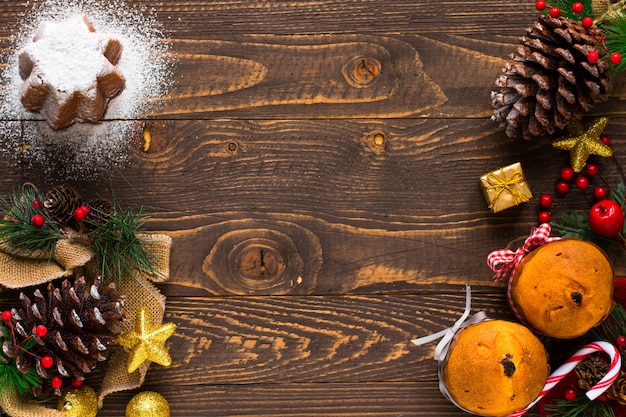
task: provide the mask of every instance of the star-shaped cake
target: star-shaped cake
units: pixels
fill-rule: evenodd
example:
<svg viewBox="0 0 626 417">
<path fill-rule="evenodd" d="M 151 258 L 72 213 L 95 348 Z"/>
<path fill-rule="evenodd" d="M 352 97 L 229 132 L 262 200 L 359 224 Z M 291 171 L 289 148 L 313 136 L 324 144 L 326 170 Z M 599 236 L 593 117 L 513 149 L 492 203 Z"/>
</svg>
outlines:
<svg viewBox="0 0 626 417">
<path fill-rule="evenodd" d="M 45 21 L 39 25 L 32 40 L 20 51 L 18 61 L 20 75 L 24 82 L 20 90 L 20 101 L 25 108 L 35 111 L 39 111 L 53 128 L 58 129 L 68 126 L 77 121 L 96 122 L 102 119 L 109 100 L 114 97 L 123 89 L 125 78 L 116 66 L 122 54 L 122 46 L 119 40 L 109 35 L 97 33 L 90 21 L 84 16 L 75 16 L 61 23 Z"/>
</svg>

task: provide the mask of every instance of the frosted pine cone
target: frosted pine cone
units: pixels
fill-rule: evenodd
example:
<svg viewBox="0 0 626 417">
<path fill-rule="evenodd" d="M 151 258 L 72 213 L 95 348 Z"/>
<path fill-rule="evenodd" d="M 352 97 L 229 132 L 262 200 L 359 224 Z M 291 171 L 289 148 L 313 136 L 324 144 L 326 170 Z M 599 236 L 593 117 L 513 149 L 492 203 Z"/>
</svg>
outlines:
<svg viewBox="0 0 626 417">
<path fill-rule="evenodd" d="M 589 112 L 596 101 L 607 101 L 610 88 L 610 77 L 608 65 L 603 59 L 591 65 L 587 57 L 590 52 L 596 50 L 602 34 L 595 26 L 589 29 L 584 28 L 581 23 L 564 17 L 554 18 L 542 15 L 526 32 L 519 40 L 521 44 L 511 56 L 512 62 L 507 63 L 503 69 L 503 73 L 496 81 L 499 90 L 490 93 L 494 110 L 492 120 L 499 122 L 509 137 L 522 137 L 526 139 L 558 132 L 564 129 L 572 118 L 581 119 L 584 113 Z"/>
</svg>

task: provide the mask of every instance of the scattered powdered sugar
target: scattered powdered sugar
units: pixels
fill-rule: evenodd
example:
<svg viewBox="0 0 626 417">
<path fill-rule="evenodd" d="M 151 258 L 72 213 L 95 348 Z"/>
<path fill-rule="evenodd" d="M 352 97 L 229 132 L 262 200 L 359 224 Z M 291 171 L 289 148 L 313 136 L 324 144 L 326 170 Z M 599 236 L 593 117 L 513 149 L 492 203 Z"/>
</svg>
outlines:
<svg viewBox="0 0 626 417">
<path fill-rule="evenodd" d="M 169 52 L 171 46 L 164 39 L 162 28 L 152 12 L 145 10 L 131 10 L 130 6 L 122 1 L 70 0 L 29 1 L 25 13 L 16 24 L 18 30 L 11 40 L 11 46 L 2 59 L 4 67 L 0 76 L 0 93 L 3 99 L 0 105 L 0 119 L 7 121 L 42 121 L 21 123 L 21 134 L 18 139 L 13 131 L 0 130 L 0 145 L 4 154 L 19 153 L 18 157 L 33 165 L 38 165 L 57 177 L 67 176 L 89 178 L 108 171 L 113 167 L 124 165 L 128 160 L 128 141 L 143 127 L 137 120 L 149 116 L 150 111 L 155 109 L 170 89 L 174 63 Z M 40 114 L 25 109 L 20 102 L 19 95 L 23 81 L 19 73 L 18 60 L 19 53 L 31 43 L 41 22 L 62 23 L 77 15 L 86 16 L 96 30 L 118 40 L 122 46 L 122 54 L 116 66 L 125 78 L 124 88 L 118 95 L 110 100 L 102 123 L 76 123 L 64 129 L 54 130 L 45 122 Z M 64 73 L 61 69 L 50 68 L 51 72 Z"/>
</svg>

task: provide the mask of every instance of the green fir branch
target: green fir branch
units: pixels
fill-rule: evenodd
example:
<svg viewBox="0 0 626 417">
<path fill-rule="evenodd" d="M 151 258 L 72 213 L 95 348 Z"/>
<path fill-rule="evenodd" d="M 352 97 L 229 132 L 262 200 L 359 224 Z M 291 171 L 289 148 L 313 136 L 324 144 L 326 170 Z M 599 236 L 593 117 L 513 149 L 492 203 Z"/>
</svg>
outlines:
<svg viewBox="0 0 626 417">
<path fill-rule="evenodd" d="M 0 197 L 0 211 L 3 215 L 0 219 L 0 241 L 5 242 L 18 254 L 26 254 L 41 251 L 52 257 L 57 240 L 62 237 L 59 225 L 45 210 L 40 210 L 34 207 L 32 202 L 36 200 L 43 201 L 43 196 L 33 187 L 24 187 L 20 192 L 15 192 L 7 199 Z M 36 214 L 41 214 L 45 221 L 43 227 L 32 226 L 31 219 Z"/>
<path fill-rule="evenodd" d="M 592 8 L 592 0 L 557 0 L 549 2 L 549 7 L 545 11 L 546 14 L 549 13 L 549 9 L 552 7 L 558 7 L 561 11 L 561 16 L 577 21 L 582 19 L 587 16 L 591 17 L 595 19 Z M 577 2 L 581 2 L 584 7 L 582 14 L 577 14 L 572 11 L 572 5 Z"/>
<path fill-rule="evenodd" d="M 616 343 L 618 337 L 626 335 L 626 310 L 620 303 L 616 303 L 611 313 L 600 325 L 593 328 L 589 331 L 588 336 L 589 340 L 605 340 L 611 343 Z"/>
<path fill-rule="evenodd" d="M 575 399 L 570 401 L 563 399 L 558 401 L 543 405 L 543 409 L 548 413 L 547 416 L 552 417 L 614 417 L 614 413 L 612 407 L 606 402 L 589 400 L 585 395 L 578 395 Z"/>
<path fill-rule="evenodd" d="M 615 52 L 621 53 L 622 57 L 626 57 L 626 12 L 621 7 L 613 10 L 609 17 L 601 24 L 600 28 L 606 36 L 604 44 L 611 54 Z M 612 66 L 615 71 L 619 73 L 626 70 L 626 59 L 624 59 L 616 66 Z"/>
<path fill-rule="evenodd" d="M 32 395 L 32 387 L 38 388 L 42 386 L 42 378 L 37 372 L 35 367 L 29 368 L 28 372 L 23 373 L 17 368 L 15 359 L 6 355 L 0 349 L 0 391 L 7 389 L 25 396 Z M 1 323 L 0 327 L 1 331 L 0 344 L 6 342 L 13 343 L 11 330 L 7 327 L 5 323 Z M 26 350 L 30 349 L 37 342 L 32 338 L 26 341 L 22 347 Z"/>
<path fill-rule="evenodd" d="M 136 271 L 143 273 L 154 273 L 154 256 L 150 250 L 149 243 L 139 238 L 138 234 L 142 229 L 149 217 L 143 215 L 141 209 L 137 214 L 129 209 L 124 209 L 118 206 L 114 214 L 108 217 L 105 223 L 85 221 L 89 227 L 89 239 L 99 265 L 103 279 L 115 277 L 120 280 Z M 96 210 L 96 213 L 104 217 L 106 214 Z"/>
</svg>

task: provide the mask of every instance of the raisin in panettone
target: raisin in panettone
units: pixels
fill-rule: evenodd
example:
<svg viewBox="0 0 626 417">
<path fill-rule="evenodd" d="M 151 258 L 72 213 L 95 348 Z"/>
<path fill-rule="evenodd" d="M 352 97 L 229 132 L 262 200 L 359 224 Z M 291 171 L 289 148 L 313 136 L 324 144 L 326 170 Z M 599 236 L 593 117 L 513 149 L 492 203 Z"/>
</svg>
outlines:
<svg viewBox="0 0 626 417">
<path fill-rule="evenodd" d="M 593 243 L 573 238 L 567 238 L 548 243 L 534 250 L 524 257 L 517 268 L 511 282 L 511 301 L 514 308 L 525 323 L 539 332 L 547 336 L 564 339 L 574 338 L 583 335 L 609 315 L 613 307 L 613 286 L 614 272 L 612 266 L 605 253 Z"/>
<path fill-rule="evenodd" d="M 549 374 L 548 356 L 542 343 L 530 330 L 521 324 L 500 320 L 489 320 L 468 326 L 457 334 L 449 349 L 442 374 L 442 381 L 445 385 L 451 398 L 460 407 L 469 412 L 481 415 L 494 417 L 507 416 L 515 411 L 523 409 L 536 399 L 542 389 Z"/>
</svg>

